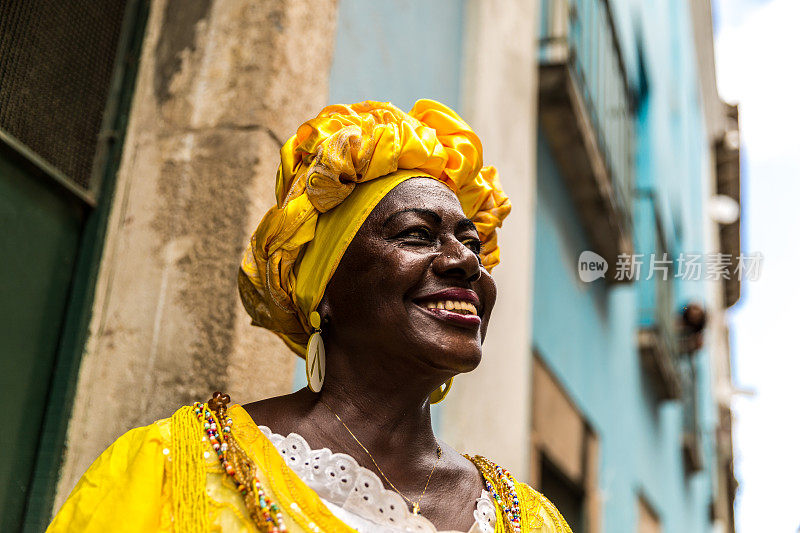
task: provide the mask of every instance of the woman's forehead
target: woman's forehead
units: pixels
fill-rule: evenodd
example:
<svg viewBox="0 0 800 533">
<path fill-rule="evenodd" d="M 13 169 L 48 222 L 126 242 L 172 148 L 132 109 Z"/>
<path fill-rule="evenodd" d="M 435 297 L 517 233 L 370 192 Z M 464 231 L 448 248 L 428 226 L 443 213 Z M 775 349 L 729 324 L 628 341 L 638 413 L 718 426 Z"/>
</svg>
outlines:
<svg viewBox="0 0 800 533">
<path fill-rule="evenodd" d="M 451 212 L 459 217 L 464 217 L 463 210 L 457 197 L 443 182 L 430 178 L 413 178 L 404 181 L 387 194 L 372 213 L 376 218 L 384 219 L 399 211 L 405 210 L 411 207 L 434 211 L 443 215 Z"/>
</svg>

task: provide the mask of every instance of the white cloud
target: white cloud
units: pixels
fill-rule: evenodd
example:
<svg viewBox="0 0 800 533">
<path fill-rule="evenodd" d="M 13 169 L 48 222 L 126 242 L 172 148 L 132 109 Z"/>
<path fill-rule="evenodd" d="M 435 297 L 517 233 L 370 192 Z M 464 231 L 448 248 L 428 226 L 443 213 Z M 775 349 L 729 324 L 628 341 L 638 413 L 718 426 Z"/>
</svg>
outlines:
<svg viewBox="0 0 800 533">
<path fill-rule="evenodd" d="M 721 27 L 716 40 L 718 82 L 721 95 L 725 100 L 741 102 L 740 117 L 743 141 L 752 157 L 764 160 L 796 151 L 799 143 L 800 106 L 795 105 L 800 85 L 800 61 L 797 56 L 800 51 L 800 31 L 797 26 L 800 16 L 800 0 L 775 0 L 751 12 L 751 16 L 735 26 Z M 725 9 L 724 1 L 719 8 Z"/>
</svg>

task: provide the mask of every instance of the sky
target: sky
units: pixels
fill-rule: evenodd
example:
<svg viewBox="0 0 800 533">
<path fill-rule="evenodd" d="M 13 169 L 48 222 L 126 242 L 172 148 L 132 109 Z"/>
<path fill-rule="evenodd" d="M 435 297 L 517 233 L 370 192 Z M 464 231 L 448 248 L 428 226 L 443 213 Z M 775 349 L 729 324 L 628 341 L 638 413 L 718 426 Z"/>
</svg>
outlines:
<svg viewBox="0 0 800 533">
<path fill-rule="evenodd" d="M 800 349 L 795 337 L 800 327 L 800 283 L 792 268 L 800 262 L 800 107 L 797 100 L 800 93 L 800 0 L 713 0 L 718 88 L 723 100 L 740 104 L 740 124 L 743 149 L 742 170 L 742 253 L 762 252 L 764 258 L 760 279 L 743 283 L 743 296 L 730 313 L 734 382 L 739 388 L 754 390 L 754 396 L 740 395 L 734 399 L 734 444 L 737 457 L 735 469 L 740 485 L 736 506 L 737 533 L 800 533 Z"/>
</svg>

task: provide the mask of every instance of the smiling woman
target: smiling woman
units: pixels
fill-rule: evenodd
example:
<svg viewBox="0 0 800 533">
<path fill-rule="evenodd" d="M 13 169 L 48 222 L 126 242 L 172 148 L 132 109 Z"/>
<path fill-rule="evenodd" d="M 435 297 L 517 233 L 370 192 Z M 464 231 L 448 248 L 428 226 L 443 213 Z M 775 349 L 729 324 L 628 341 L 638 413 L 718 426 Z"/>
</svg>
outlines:
<svg viewBox="0 0 800 533">
<path fill-rule="evenodd" d="M 408 115 L 389 104 L 372 102 L 327 108 L 302 126 L 283 148 L 276 189 L 277 203 L 262 219 L 245 254 L 239 277 L 241 298 L 254 324 L 271 329 L 305 360 L 310 386 L 292 394 L 228 408 L 229 397 L 217 392 L 208 403 L 182 408 L 172 418 L 130 432 L 113 444 L 84 475 L 51 526 L 50 531 L 353 531 L 566 532 L 570 529 L 547 499 L 486 458 L 464 456 L 436 438 L 431 427 L 430 404 L 443 400 L 457 375 L 477 368 L 497 290 L 489 271 L 500 260 L 495 231 L 511 208 L 492 167 L 482 167 L 482 148 L 476 135 L 453 111 L 434 101 L 419 101 Z"/>
<path fill-rule="evenodd" d="M 386 382 L 386 376 L 413 377 L 414 384 L 405 383 L 405 387 L 419 386 L 423 397 L 457 373 L 470 371 L 480 363 L 482 338 L 495 300 L 495 285 L 490 275 L 482 275 L 478 251 L 480 244 L 474 224 L 465 217 L 455 194 L 440 182 L 423 178 L 412 178 L 393 188 L 371 213 L 353 240 L 328 285 L 318 310 L 328 320 L 323 325 L 325 344 L 329 349 L 329 375 L 339 382 L 339 364 L 347 364 L 340 377 L 364 379 L 364 371 L 376 367 L 375 380 Z M 340 353 L 364 355 L 365 361 L 350 355 Z"/>
</svg>

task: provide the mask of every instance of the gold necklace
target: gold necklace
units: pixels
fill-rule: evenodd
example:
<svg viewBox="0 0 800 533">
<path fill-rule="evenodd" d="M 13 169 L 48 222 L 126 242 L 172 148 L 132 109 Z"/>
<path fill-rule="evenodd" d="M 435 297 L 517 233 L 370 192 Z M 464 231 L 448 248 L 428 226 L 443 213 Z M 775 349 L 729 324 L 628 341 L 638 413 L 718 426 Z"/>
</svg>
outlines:
<svg viewBox="0 0 800 533">
<path fill-rule="evenodd" d="M 411 505 L 411 510 L 414 515 L 420 514 L 420 503 L 428 487 L 431 478 L 442 456 L 442 451 L 437 442 L 437 460 L 427 478 L 425 486 L 422 492 L 416 502 L 414 502 L 400 491 L 388 478 L 377 463 L 372 455 L 366 447 L 361 442 L 332 408 L 324 401 L 321 398 L 320 401 L 336 418 L 370 458 L 378 471 L 387 483 L 403 498 Z"/>
</svg>

